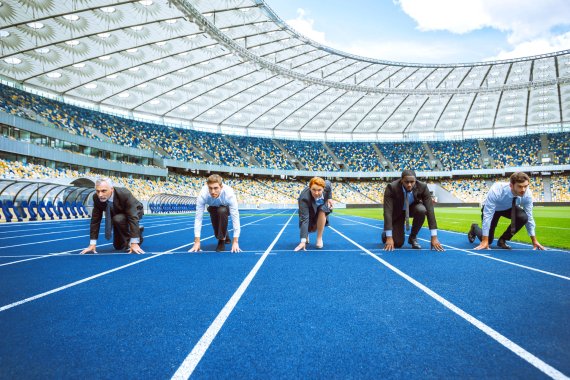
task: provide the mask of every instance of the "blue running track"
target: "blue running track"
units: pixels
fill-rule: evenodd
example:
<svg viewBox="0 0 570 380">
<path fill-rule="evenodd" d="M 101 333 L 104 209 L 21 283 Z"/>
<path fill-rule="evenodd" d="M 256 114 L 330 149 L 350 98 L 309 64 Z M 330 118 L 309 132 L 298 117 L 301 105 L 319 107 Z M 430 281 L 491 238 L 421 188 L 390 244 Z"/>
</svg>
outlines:
<svg viewBox="0 0 570 380">
<path fill-rule="evenodd" d="M 101 235 L 97 254 L 78 255 L 88 244 L 89 220 L 0 224 L 0 379 L 76 379 L 80 378 L 145 379 L 193 378 L 208 379 L 406 378 L 460 378 L 567 379 L 570 374 L 570 251 L 560 250 L 534 251 L 527 245 L 513 242 L 513 250 L 474 251 L 464 234 L 442 231 L 438 234 L 446 252 L 429 251 L 429 231 L 423 228 L 419 238 L 425 249 L 384 252 L 380 245 L 381 221 L 333 214 L 324 236 L 325 248 L 293 253 L 299 239 L 298 218 L 294 210 L 242 211 L 241 253 L 216 252 L 210 224 L 204 223 L 202 253 L 187 253 L 193 242 L 193 215 L 145 216 L 144 256 L 116 252 Z"/>
</svg>

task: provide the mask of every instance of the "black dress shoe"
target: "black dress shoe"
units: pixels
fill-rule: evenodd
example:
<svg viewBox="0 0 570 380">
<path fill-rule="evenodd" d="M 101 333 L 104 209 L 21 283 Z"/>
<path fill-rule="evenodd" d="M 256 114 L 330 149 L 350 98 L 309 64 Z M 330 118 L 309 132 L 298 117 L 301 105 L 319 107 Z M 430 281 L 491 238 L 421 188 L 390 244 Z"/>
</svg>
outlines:
<svg viewBox="0 0 570 380">
<path fill-rule="evenodd" d="M 408 239 L 408 243 L 412 246 L 413 249 L 421 249 L 421 245 L 418 242 L 416 238 L 409 237 Z"/>
<path fill-rule="evenodd" d="M 386 232 L 382 232 L 381 239 L 382 239 L 382 243 L 384 243 L 385 244 L 387 240 Z"/>
<path fill-rule="evenodd" d="M 509 245 L 508 245 L 506 240 L 502 238 L 500 238 L 497 243 L 497 246 L 500 248 L 510 250 L 513 248 Z"/>
<path fill-rule="evenodd" d="M 469 231 L 467 235 L 468 237 L 469 242 L 472 243 L 474 242 L 476 237 L 475 230 L 475 229 L 478 225 L 477 223 L 473 223 L 471 226 Z"/>
<path fill-rule="evenodd" d="M 225 244 L 230 244 L 231 242 L 229 236 L 227 236 L 225 240 Z"/>
<path fill-rule="evenodd" d="M 221 252 L 225 250 L 225 240 L 218 240 L 218 243 L 216 248 L 216 252 Z"/>
</svg>

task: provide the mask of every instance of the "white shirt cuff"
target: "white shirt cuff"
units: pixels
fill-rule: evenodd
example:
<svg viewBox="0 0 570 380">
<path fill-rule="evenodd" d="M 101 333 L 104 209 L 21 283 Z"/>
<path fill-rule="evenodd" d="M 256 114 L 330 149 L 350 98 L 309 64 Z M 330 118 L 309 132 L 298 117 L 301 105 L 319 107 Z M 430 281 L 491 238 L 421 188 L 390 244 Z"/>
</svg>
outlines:
<svg viewBox="0 0 570 380">
<path fill-rule="evenodd" d="M 130 241 L 131 245 L 133 243 L 138 244 L 140 243 L 140 239 L 138 238 L 131 238 Z"/>
<path fill-rule="evenodd" d="M 392 230 L 386 230 L 385 232 L 387 237 L 392 237 Z"/>
<path fill-rule="evenodd" d="M 90 245 L 96 245 L 97 241 L 98 240 L 90 240 Z"/>
<path fill-rule="evenodd" d="M 437 236 L 437 229 L 432 229 L 434 230 L 430 230 L 431 236 L 434 237 L 432 236 Z"/>
<path fill-rule="evenodd" d="M 306 243 L 307 239 L 305 238 L 301 238 L 301 242 L 304 243 Z"/>
</svg>

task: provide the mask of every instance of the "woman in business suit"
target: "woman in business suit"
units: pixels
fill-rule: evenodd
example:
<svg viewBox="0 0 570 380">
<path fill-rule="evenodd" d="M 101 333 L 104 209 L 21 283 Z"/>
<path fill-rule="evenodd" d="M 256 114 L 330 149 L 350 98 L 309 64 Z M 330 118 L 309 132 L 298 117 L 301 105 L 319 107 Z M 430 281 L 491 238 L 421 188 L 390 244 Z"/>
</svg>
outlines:
<svg viewBox="0 0 570 380">
<path fill-rule="evenodd" d="M 332 211 L 333 206 L 332 195 L 332 189 L 330 181 L 326 181 L 319 177 L 315 177 L 310 180 L 309 185 L 300 194 L 298 199 L 299 211 L 299 219 L 300 235 L 301 241 L 294 251 L 305 250 L 308 243 L 308 232 L 317 232 L 316 248 L 320 249 L 324 246 L 322 237 L 325 225 L 328 225 L 328 216 Z"/>
</svg>

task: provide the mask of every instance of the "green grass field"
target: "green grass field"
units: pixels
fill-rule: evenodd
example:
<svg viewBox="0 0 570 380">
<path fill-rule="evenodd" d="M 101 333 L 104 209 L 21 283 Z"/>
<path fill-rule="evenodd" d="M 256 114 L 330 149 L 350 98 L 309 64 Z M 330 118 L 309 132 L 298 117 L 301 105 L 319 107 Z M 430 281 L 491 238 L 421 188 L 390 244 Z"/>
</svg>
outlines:
<svg viewBox="0 0 570 380">
<path fill-rule="evenodd" d="M 534 207 L 534 216 L 536 223 L 536 235 L 539 242 L 543 245 L 550 247 L 554 247 L 570 249 L 570 207 Z M 481 224 L 481 212 L 479 208 L 468 207 L 470 208 L 436 208 L 436 216 L 439 229 L 462 232 L 467 233 L 471 224 L 475 222 Z M 374 208 L 363 208 L 361 209 L 335 209 L 335 213 L 339 214 L 354 215 L 383 220 L 382 209 Z M 530 239 L 524 227 L 512 240 L 527 243 L 531 243 Z M 501 218 L 495 234 L 498 238 L 509 224 L 509 220 L 505 218 Z M 428 225 L 426 220 L 424 225 Z"/>
</svg>

